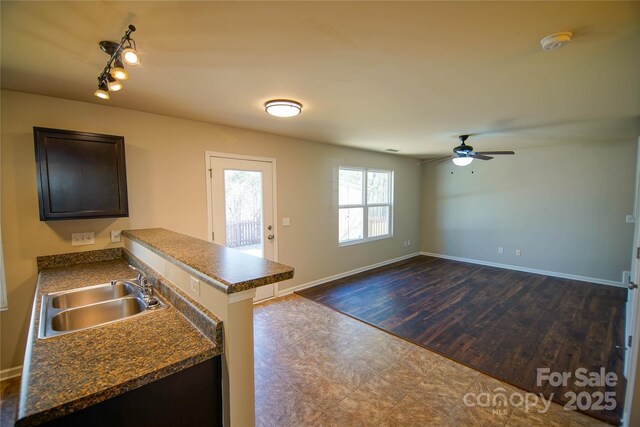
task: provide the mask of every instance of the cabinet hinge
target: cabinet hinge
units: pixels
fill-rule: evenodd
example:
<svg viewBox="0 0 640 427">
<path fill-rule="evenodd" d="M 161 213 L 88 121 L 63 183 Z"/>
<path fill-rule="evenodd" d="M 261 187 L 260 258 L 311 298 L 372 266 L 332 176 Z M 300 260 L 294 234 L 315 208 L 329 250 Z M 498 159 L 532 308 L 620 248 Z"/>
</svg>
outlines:
<svg viewBox="0 0 640 427">
<path fill-rule="evenodd" d="M 212 241 L 216 240 L 214 238 L 214 232 L 210 233 L 212 234 Z"/>
<path fill-rule="evenodd" d="M 630 336 L 632 335 L 628 336 L 628 340 L 627 347 L 630 348 L 631 348 L 632 344 L 632 336 Z"/>
<path fill-rule="evenodd" d="M 212 169 L 210 169 L 212 168 L 208 169 L 210 177 L 211 179 L 212 177 Z"/>
<path fill-rule="evenodd" d="M 640 259 L 640 247 L 638 247 L 636 253 L 636 258 L 639 259 Z"/>
</svg>

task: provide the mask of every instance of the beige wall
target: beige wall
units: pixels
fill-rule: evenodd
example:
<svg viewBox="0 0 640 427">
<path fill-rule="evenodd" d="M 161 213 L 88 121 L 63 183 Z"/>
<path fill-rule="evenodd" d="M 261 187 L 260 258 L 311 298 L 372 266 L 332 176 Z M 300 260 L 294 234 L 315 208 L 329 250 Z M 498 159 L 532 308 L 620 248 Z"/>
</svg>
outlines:
<svg viewBox="0 0 640 427">
<path fill-rule="evenodd" d="M 403 247 L 403 240 L 419 241 L 421 171 L 414 160 L 392 155 L 362 151 L 245 130 L 86 103 L 2 90 L 1 99 L 2 223 L 9 309 L 1 314 L 1 369 L 21 365 L 36 277 L 36 256 L 109 247 L 109 229 L 161 227 L 207 239 L 207 215 L 205 181 L 205 150 L 277 158 L 278 217 L 291 217 L 291 227 L 279 227 L 279 261 L 295 267 L 296 277 L 282 285 L 289 287 L 418 251 L 418 246 Z M 130 213 L 129 219 L 113 219 L 47 222 L 39 222 L 36 187 L 36 176 L 32 126 L 49 127 L 121 135 L 125 136 Z M 362 166 L 395 170 L 395 231 L 394 238 L 340 248 L 337 243 L 337 187 L 333 178 L 339 165 Z M 70 232 L 96 231 L 96 246 L 70 247 Z"/>
<path fill-rule="evenodd" d="M 629 270 L 634 226 L 625 222 L 625 215 L 633 213 L 636 148 L 636 141 L 625 142 L 571 145 L 519 150 L 514 157 L 494 159 L 488 162 L 476 161 L 470 166 L 461 168 L 446 162 L 425 167 L 423 172 L 421 245 L 422 251 L 620 282 L 623 270 Z M 498 246 L 504 247 L 504 254 L 498 254 Z M 515 256 L 515 249 L 521 249 L 521 256 Z"/>
</svg>

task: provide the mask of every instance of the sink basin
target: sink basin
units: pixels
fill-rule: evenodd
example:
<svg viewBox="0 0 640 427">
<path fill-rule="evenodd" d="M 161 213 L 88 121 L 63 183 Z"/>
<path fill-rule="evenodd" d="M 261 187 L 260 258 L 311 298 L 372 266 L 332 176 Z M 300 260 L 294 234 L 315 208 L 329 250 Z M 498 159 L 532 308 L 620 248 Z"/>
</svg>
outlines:
<svg viewBox="0 0 640 427">
<path fill-rule="evenodd" d="M 129 295 L 135 294 L 135 290 L 123 283 L 119 283 L 115 285 L 106 284 L 89 287 L 62 293 L 52 298 L 51 303 L 52 307 L 58 309 L 63 309 L 83 306 L 99 302 L 111 300 Z"/>
<path fill-rule="evenodd" d="M 145 304 L 140 298 L 132 297 L 126 297 L 68 310 L 65 310 L 55 315 L 51 319 L 51 329 L 56 332 L 61 331 L 73 331 L 107 323 L 126 318 L 140 313 L 145 310 Z"/>
<path fill-rule="evenodd" d="M 159 309 L 166 308 L 166 304 L 158 298 L 158 304 L 151 308 L 147 308 L 137 289 L 124 283 L 113 285 L 109 283 L 100 285 L 47 294 L 43 294 L 42 301 L 38 338 L 47 338 L 100 326 L 142 315 Z"/>
</svg>

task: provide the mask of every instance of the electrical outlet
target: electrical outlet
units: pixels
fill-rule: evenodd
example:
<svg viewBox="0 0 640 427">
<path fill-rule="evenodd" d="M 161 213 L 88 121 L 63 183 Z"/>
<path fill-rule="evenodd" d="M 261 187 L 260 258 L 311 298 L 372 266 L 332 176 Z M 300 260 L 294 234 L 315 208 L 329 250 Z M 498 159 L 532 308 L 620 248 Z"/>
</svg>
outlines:
<svg viewBox="0 0 640 427">
<path fill-rule="evenodd" d="M 111 241 L 112 243 L 116 243 L 121 242 L 121 230 L 112 230 L 110 231 Z"/>
<path fill-rule="evenodd" d="M 290 226 L 290 218 L 286 217 L 288 218 L 283 218 L 282 221 L 282 225 L 285 226 Z"/>
<path fill-rule="evenodd" d="M 91 245 L 95 244 L 95 232 L 87 232 L 83 233 L 71 233 L 71 245 L 74 246 L 87 245 Z"/>
<path fill-rule="evenodd" d="M 521 251 L 520 249 L 516 249 L 515 251 L 515 255 L 517 256 L 521 256 Z"/>
<path fill-rule="evenodd" d="M 407 244 L 408 247 L 411 246 L 411 240 L 409 240 L 408 239 Z"/>
<path fill-rule="evenodd" d="M 498 252 L 499 254 L 503 254 L 504 252 L 504 247 L 498 247 Z"/>
<path fill-rule="evenodd" d="M 199 280 L 198 280 L 195 278 L 190 276 L 190 288 L 193 293 L 198 296 L 200 295 L 200 287 Z"/>
<path fill-rule="evenodd" d="M 634 215 L 626 215 L 626 223 L 635 223 L 636 221 L 636 219 Z"/>
</svg>

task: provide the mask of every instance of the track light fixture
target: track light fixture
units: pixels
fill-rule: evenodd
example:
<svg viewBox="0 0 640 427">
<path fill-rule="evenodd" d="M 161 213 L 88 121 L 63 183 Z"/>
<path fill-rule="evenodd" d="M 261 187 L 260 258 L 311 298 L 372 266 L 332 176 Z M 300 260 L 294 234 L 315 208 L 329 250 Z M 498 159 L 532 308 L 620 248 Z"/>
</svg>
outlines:
<svg viewBox="0 0 640 427">
<path fill-rule="evenodd" d="M 138 65 L 141 63 L 140 56 L 136 49 L 135 41 L 130 36 L 136 29 L 133 25 L 129 25 L 127 30 L 119 43 L 108 41 L 101 41 L 99 44 L 101 50 L 111 56 L 110 57 L 101 73 L 98 77 L 98 88 L 93 94 L 99 98 L 109 100 L 109 91 L 117 91 L 123 88 L 122 81 L 128 79 L 128 74 L 124 67 L 123 61 L 130 65 Z"/>
</svg>

